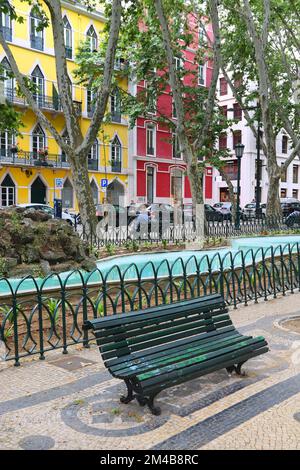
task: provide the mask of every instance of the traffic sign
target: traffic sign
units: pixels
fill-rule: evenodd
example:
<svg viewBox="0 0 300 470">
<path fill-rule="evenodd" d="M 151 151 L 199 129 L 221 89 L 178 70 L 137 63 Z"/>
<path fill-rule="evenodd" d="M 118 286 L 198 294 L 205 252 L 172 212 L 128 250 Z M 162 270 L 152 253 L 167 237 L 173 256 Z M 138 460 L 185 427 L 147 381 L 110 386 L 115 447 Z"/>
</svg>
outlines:
<svg viewBox="0 0 300 470">
<path fill-rule="evenodd" d="M 108 185 L 108 179 L 104 178 L 105 179 L 101 179 L 101 186 L 102 188 L 106 188 Z"/>
<path fill-rule="evenodd" d="M 64 180 L 63 178 L 55 178 L 55 186 L 58 190 L 59 189 L 63 188 Z"/>
</svg>

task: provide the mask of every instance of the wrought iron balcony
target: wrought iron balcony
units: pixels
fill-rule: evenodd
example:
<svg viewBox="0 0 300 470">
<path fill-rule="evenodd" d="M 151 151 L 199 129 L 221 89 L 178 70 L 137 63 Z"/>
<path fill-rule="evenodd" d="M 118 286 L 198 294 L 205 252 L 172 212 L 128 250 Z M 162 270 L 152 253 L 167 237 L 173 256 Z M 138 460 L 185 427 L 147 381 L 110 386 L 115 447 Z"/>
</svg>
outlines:
<svg viewBox="0 0 300 470">
<path fill-rule="evenodd" d="M 44 48 L 44 42 L 43 37 L 32 35 L 30 35 L 31 47 L 31 48 L 39 50 L 43 50 Z"/>
<path fill-rule="evenodd" d="M 10 41 L 11 43 L 12 39 L 12 29 L 8 27 L 4 26 L 1 26 L 0 24 L 0 31 L 1 31 L 3 36 L 6 41 Z"/>
<path fill-rule="evenodd" d="M 41 94 L 34 95 L 35 100 L 38 105 L 38 107 L 47 110 L 55 111 L 59 112 L 63 112 L 60 98 L 58 95 L 54 96 L 48 96 Z M 11 88 L 5 88 L 4 93 L 7 100 L 13 104 L 17 106 L 28 106 L 28 104 L 25 98 L 26 97 L 18 96 L 16 90 Z M 82 103 L 74 100 L 73 102 L 75 109 L 76 116 L 81 116 L 82 112 Z"/>
<path fill-rule="evenodd" d="M 117 162 L 112 162 L 111 170 L 112 172 L 116 172 L 120 173 L 122 169 L 122 165 L 121 161 L 115 161 Z"/>
<path fill-rule="evenodd" d="M 46 167 L 65 168 L 69 168 L 69 164 L 65 155 L 52 154 L 44 155 L 37 151 L 29 152 L 21 150 L 15 152 L 10 149 L 0 149 L 0 164 L 3 163 L 30 166 Z M 98 159 L 88 159 L 88 169 L 91 170 L 97 171 L 99 167 L 99 163 Z"/>
<path fill-rule="evenodd" d="M 69 168 L 69 163 L 62 160 L 66 160 L 62 156 L 57 154 L 53 154 L 43 155 L 37 151 L 29 152 L 21 150 L 15 152 L 10 149 L 0 149 L 0 163 L 13 164 L 24 166 L 52 167 L 61 168 Z"/>
</svg>

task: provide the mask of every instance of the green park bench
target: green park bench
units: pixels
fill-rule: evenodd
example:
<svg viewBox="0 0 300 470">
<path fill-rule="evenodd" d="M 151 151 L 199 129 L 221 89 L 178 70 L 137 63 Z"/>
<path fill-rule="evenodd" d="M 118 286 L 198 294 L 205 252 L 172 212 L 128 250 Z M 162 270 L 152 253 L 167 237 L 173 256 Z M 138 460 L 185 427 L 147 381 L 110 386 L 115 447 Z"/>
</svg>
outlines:
<svg viewBox="0 0 300 470">
<path fill-rule="evenodd" d="M 244 336 L 235 329 L 221 295 L 215 294 L 133 312 L 107 316 L 84 322 L 84 328 L 93 330 L 105 365 L 113 376 L 125 381 L 128 393 L 120 399 L 122 403 L 128 403 L 135 398 L 141 406 L 147 405 L 155 416 L 161 413 L 160 409 L 154 405 L 154 398 L 162 390 L 223 368 L 230 374 L 234 371 L 239 375 L 243 375 L 241 367 L 247 360 L 268 351 L 267 343 L 263 337 Z"/>
</svg>

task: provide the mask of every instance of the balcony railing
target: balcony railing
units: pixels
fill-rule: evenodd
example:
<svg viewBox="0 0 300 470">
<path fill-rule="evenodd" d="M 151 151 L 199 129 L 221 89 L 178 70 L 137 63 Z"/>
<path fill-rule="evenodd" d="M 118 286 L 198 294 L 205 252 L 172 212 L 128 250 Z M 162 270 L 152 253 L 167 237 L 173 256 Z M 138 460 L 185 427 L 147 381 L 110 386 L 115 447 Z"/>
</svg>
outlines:
<svg viewBox="0 0 300 470">
<path fill-rule="evenodd" d="M 39 50 L 43 50 L 44 48 L 44 44 L 43 37 L 36 36 L 34 35 L 30 35 L 31 47 L 31 48 Z"/>
<path fill-rule="evenodd" d="M 0 163 L 10 163 L 20 165 L 30 166 L 49 167 L 55 167 L 68 168 L 70 163 L 63 161 L 62 156 L 57 154 L 49 154 L 45 157 L 37 152 L 29 152 L 21 150 L 17 152 L 13 152 L 9 149 L 0 149 Z"/>
<path fill-rule="evenodd" d="M 29 152 L 21 150 L 17 152 L 13 152 L 9 149 L 0 149 L 0 163 L 7 163 L 19 165 L 44 167 L 69 168 L 69 164 L 67 160 L 65 155 L 51 154 L 45 156 L 41 154 L 37 151 Z M 99 167 L 98 164 L 98 159 L 88 159 L 88 169 L 97 171 Z"/>
<path fill-rule="evenodd" d="M 6 41 L 10 41 L 11 43 L 12 39 L 12 29 L 8 27 L 4 26 L 0 26 L 0 31 L 1 31 L 3 36 Z"/>
<path fill-rule="evenodd" d="M 34 95 L 35 100 L 38 105 L 38 107 L 47 110 L 62 112 L 62 108 L 61 101 L 60 97 L 58 95 L 54 96 L 48 96 L 41 94 Z M 29 106 L 25 98 L 17 95 L 16 90 L 11 88 L 5 88 L 4 93 L 7 100 L 13 104 L 20 106 Z M 82 103 L 74 100 L 73 102 L 75 109 L 76 116 L 81 116 L 82 112 Z"/>
<path fill-rule="evenodd" d="M 112 172 L 116 172 L 120 173 L 121 171 L 122 165 L 123 164 L 119 161 L 115 162 L 112 162 L 111 170 Z"/>
</svg>

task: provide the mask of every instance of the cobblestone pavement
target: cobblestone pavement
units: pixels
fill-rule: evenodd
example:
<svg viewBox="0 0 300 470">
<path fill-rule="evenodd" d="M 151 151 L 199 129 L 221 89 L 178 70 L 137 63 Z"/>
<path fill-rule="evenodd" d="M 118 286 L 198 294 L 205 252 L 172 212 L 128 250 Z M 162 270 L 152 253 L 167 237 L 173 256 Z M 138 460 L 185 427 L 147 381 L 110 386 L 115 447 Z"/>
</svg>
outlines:
<svg viewBox="0 0 300 470">
<path fill-rule="evenodd" d="M 162 410 L 161 416 L 153 416 L 147 409 L 139 407 L 135 401 L 127 405 L 119 403 L 119 397 L 124 391 L 124 383 L 111 377 L 102 364 L 98 350 L 94 345 L 89 350 L 78 347 L 70 348 L 69 355 L 62 355 L 60 350 L 48 353 L 44 362 L 35 357 L 22 361 L 21 367 L 15 368 L 12 363 L 0 363 L 0 449 L 213 449 L 300 449 L 300 334 L 290 332 L 280 327 L 280 320 L 300 313 L 300 292 L 276 299 L 231 310 L 232 320 L 242 333 L 265 336 L 271 349 L 269 353 L 249 361 L 245 364 L 246 377 L 228 376 L 225 371 L 220 371 L 163 392 L 156 398 Z"/>
</svg>

